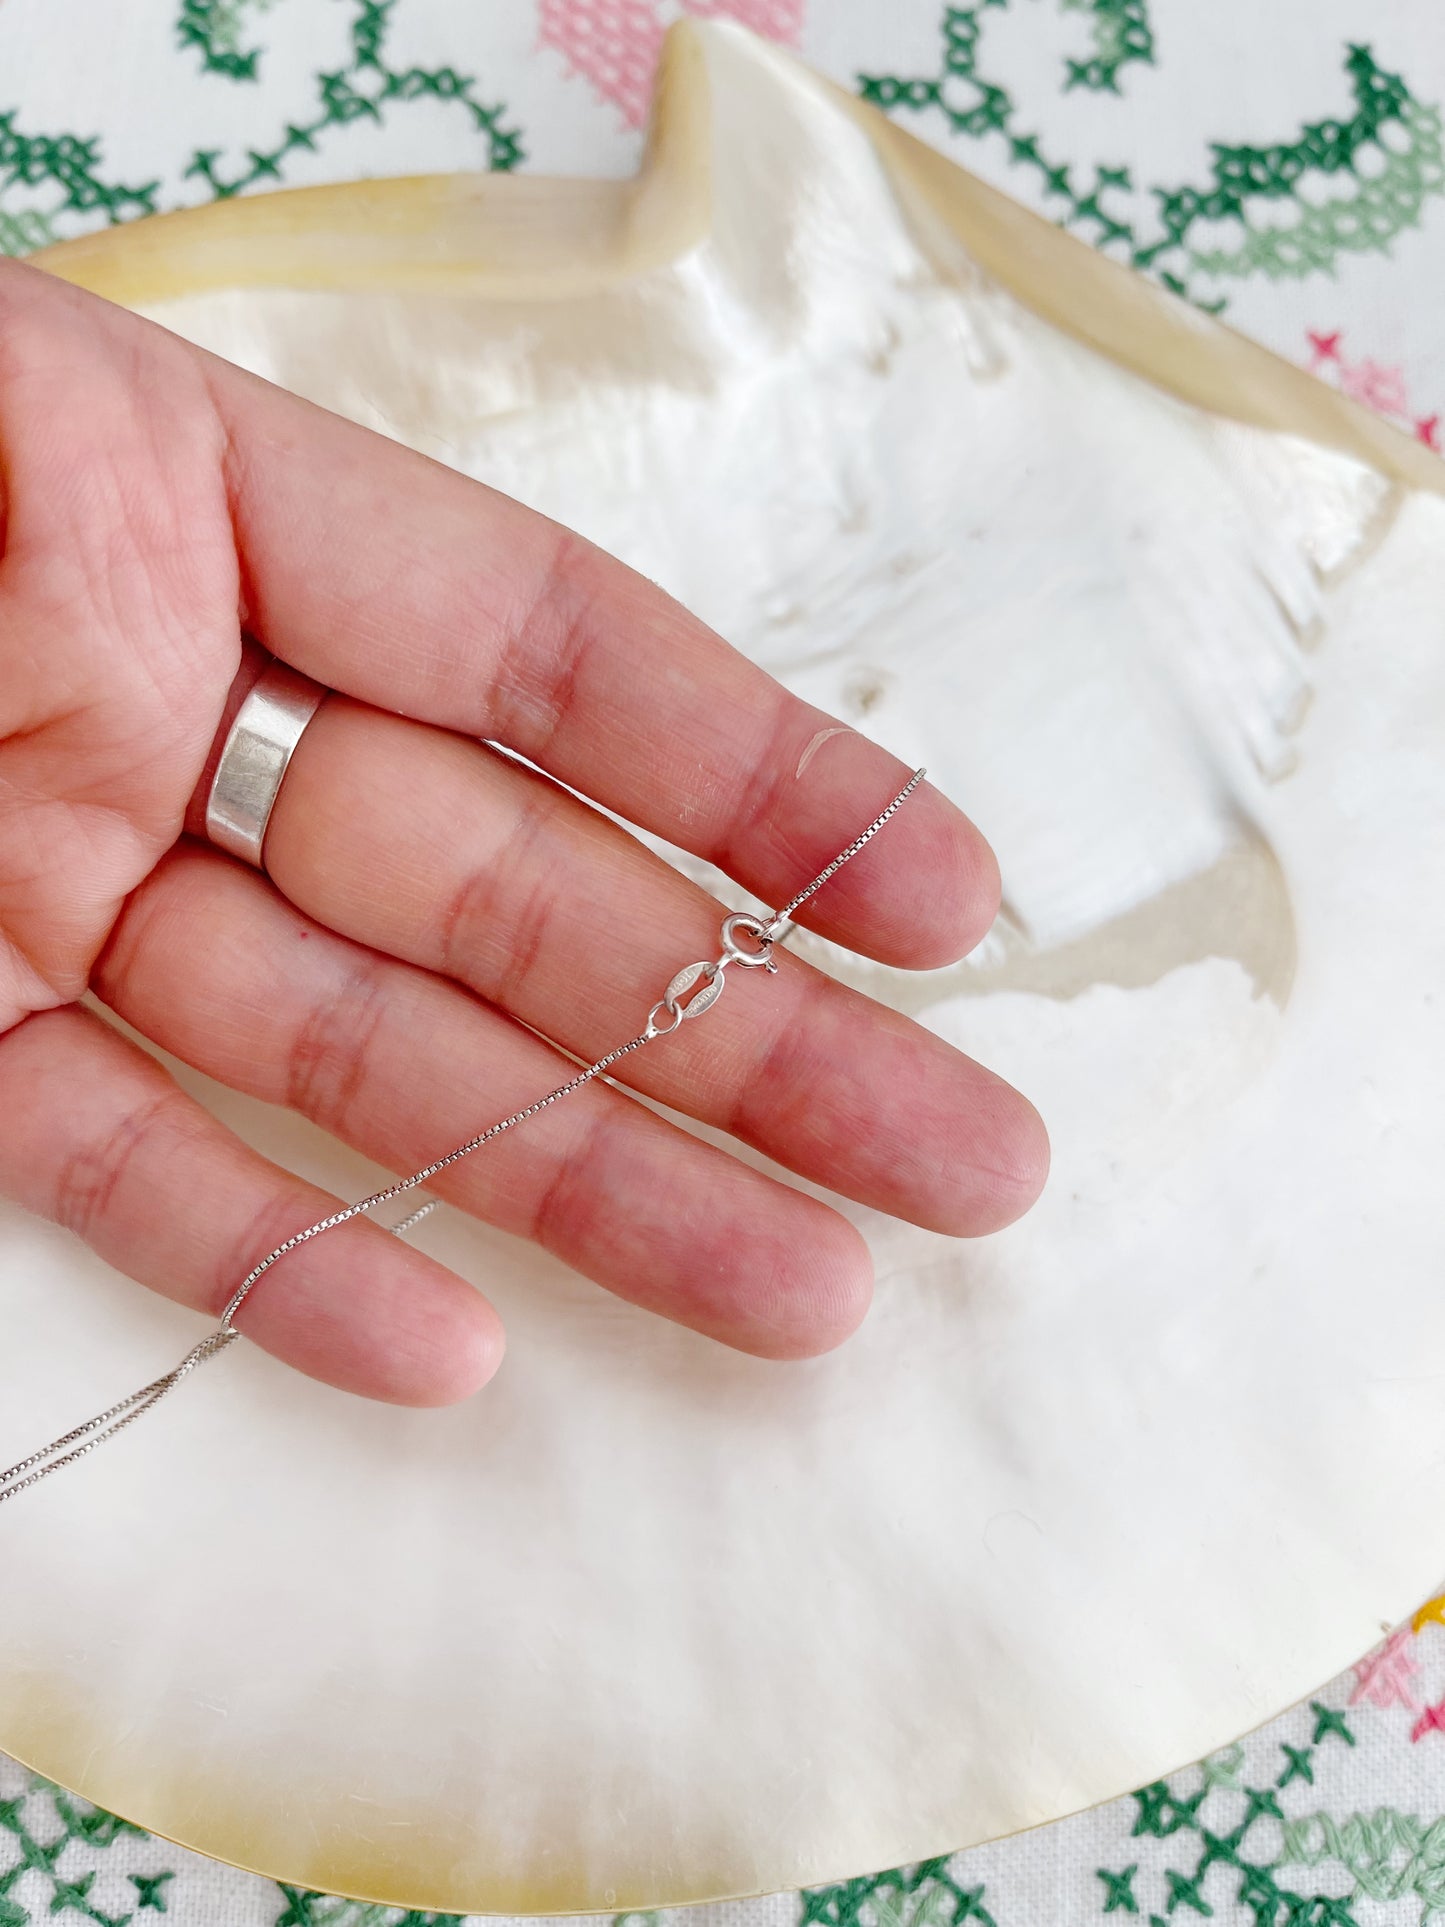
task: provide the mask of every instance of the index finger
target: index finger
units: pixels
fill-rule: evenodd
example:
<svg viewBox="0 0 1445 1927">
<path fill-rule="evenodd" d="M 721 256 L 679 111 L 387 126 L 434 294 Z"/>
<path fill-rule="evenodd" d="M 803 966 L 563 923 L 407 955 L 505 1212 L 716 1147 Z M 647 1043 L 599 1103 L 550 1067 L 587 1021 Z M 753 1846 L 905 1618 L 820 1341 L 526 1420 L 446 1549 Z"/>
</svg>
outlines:
<svg viewBox="0 0 1445 1927">
<path fill-rule="evenodd" d="M 803 886 L 908 779 L 910 766 L 825 712 L 797 698 L 644 577 L 563 527 L 481 484 L 207 354 L 207 378 L 226 432 L 228 484 L 252 628 L 270 650 L 314 678 L 370 703 L 511 747 L 572 788 L 717 865 L 774 908 Z M 939 966 L 967 953 L 989 928 L 999 905 L 998 865 L 984 837 L 942 793 L 924 783 L 882 843 L 853 861 L 798 919 L 863 953 L 906 967 Z"/>
</svg>

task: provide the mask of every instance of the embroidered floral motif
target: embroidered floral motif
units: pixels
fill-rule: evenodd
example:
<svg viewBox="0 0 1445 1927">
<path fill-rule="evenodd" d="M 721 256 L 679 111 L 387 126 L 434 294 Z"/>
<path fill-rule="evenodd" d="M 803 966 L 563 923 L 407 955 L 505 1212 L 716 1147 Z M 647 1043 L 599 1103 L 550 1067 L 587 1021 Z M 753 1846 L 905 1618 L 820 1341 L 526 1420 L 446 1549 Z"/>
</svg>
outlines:
<svg viewBox="0 0 1445 1927">
<path fill-rule="evenodd" d="M 1412 1710 L 1418 1703 L 1410 1682 L 1419 1669 L 1410 1649 L 1415 1635 L 1409 1628 L 1400 1628 L 1355 1667 L 1355 1685 L 1349 1699 L 1352 1705 L 1364 1700 L 1383 1708 L 1397 1704 Z"/>
</svg>

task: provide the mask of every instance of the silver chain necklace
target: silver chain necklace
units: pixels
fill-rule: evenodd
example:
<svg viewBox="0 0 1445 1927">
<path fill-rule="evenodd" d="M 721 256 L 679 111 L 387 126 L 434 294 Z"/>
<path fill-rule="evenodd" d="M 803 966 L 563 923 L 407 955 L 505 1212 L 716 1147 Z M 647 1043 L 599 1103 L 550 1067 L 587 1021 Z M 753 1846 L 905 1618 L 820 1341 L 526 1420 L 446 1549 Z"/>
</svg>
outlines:
<svg viewBox="0 0 1445 1927">
<path fill-rule="evenodd" d="M 233 1320 L 261 1277 L 284 1256 L 306 1242 L 421 1185 L 452 1164 L 581 1087 L 626 1056 L 655 1040 L 672 1035 L 682 1023 L 704 1014 L 722 996 L 729 967 L 777 971 L 772 948 L 793 934 L 793 914 L 872 838 L 916 788 L 927 772 L 919 767 L 901 791 L 808 885 L 771 917 L 738 911 L 723 918 L 720 958 L 690 964 L 679 970 L 648 1014 L 643 1030 L 528 1106 L 495 1123 L 419 1171 L 345 1207 L 287 1238 L 260 1260 L 244 1278 L 224 1310 L 219 1326 L 196 1344 L 176 1368 L 0 1473 L 0 1504 L 88 1454 L 153 1409 L 184 1378 L 242 1336 Z M 432 1198 L 391 1229 L 399 1237 L 417 1225 L 440 1201 Z"/>
</svg>

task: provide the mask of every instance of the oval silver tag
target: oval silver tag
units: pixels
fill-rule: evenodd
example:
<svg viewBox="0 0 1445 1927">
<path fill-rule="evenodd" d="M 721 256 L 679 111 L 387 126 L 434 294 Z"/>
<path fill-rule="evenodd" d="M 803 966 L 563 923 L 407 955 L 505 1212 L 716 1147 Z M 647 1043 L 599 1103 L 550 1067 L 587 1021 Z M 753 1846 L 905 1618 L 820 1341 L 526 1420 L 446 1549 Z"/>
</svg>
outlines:
<svg viewBox="0 0 1445 1927">
<path fill-rule="evenodd" d="M 683 1019 L 695 1018 L 712 1006 L 722 994 L 725 984 L 724 976 L 714 961 L 692 963 L 679 971 L 669 983 L 663 1000 L 667 1005 L 680 1007 Z M 679 1003 L 685 994 L 706 975 L 710 979 L 685 1003 Z"/>
</svg>

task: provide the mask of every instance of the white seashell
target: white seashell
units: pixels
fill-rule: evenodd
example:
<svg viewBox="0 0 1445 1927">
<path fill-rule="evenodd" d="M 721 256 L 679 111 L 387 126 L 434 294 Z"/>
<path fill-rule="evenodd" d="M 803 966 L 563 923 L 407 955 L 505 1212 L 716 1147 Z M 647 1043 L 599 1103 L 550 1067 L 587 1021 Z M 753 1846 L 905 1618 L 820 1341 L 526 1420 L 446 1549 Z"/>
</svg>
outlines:
<svg viewBox="0 0 1445 1927">
<path fill-rule="evenodd" d="M 674 32 L 648 167 L 637 182 L 385 181 L 236 201 L 70 244 L 49 261 L 226 354 L 530 500 L 627 556 L 811 699 L 881 736 L 971 810 L 1001 855 L 1007 911 L 966 966 L 913 978 L 798 942 L 994 1066 L 1039 1103 L 1055 1147 L 1050 1187 L 1028 1217 L 994 1237 L 959 1244 L 858 1210 L 879 1266 L 873 1315 L 837 1353 L 789 1367 L 740 1356 L 614 1300 L 538 1252 L 444 1213 L 427 1248 L 486 1285 L 512 1333 L 506 1369 L 481 1398 L 443 1413 L 379 1409 L 310 1383 L 240 1345 L 157 1417 L 4 1515 L 0 1746 L 161 1833 L 301 1883 L 447 1911 L 625 1909 L 821 1882 L 1035 1824 L 1136 1785 L 1226 1742 L 1335 1673 L 1426 1593 L 1441 1564 L 1430 1521 L 1445 1443 L 1441 1065 L 1445 1060 L 1445 511 L 1436 461 L 1319 384 L 1079 247 L 772 50 L 718 26 Z M 0 1220 L 0 1464 L 147 1377 L 194 1338 L 194 1320 L 124 1284 L 62 1234 L 11 1211 Z M 256 1144 L 349 1197 L 370 1189 L 372 1170 L 305 1126 L 181 1074 Z"/>
</svg>

